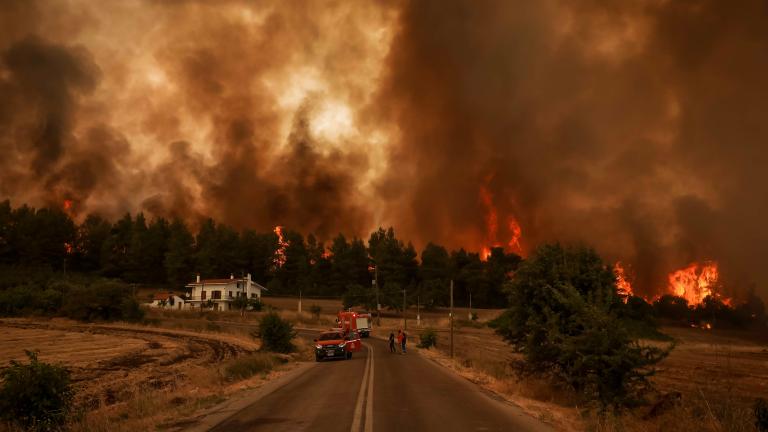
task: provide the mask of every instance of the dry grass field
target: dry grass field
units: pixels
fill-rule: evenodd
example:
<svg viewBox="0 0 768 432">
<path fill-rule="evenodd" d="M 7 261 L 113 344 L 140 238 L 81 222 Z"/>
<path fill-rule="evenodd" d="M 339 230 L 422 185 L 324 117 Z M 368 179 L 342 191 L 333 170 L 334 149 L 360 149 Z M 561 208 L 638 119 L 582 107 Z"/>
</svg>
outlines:
<svg viewBox="0 0 768 432">
<path fill-rule="evenodd" d="M 221 326 L 203 318 L 180 317 L 168 319 L 182 324 L 167 328 L 124 324 L 83 324 L 63 319 L 41 320 L 19 319 L 1 319 L 0 324 L 4 337 L 0 343 L 0 367 L 7 365 L 10 360 L 24 360 L 24 349 L 38 351 L 40 360 L 66 366 L 71 372 L 75 392 L 76 420 L 72 426 L 72 430 L 117 432 L 156 429 L 179 430 L 197 419 L 192 416 L 202 408 L 214 405 L 242 389 L 259 385 L 307 357 L 303 345 L 297 355 L 283 357 L 256 352 L 259 342 L 248 336 L 246 328 Z M 253 366 L 264 369 L 264 373 L 249 377 L 232 376 L 231 371 Z"/>
</svg>

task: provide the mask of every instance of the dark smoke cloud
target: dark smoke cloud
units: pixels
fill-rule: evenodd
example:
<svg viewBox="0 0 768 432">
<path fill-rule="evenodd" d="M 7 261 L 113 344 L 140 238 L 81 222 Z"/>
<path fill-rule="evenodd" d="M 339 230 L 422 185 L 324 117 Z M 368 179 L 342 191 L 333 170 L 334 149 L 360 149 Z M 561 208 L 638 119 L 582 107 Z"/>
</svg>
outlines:
<svg viewBox="0 0 768 432">
<path fill-rule="evenodd" d="M 476 196 L 487 175 L 494 174 L 491 189 L 501 213 L 519 218 L 528 246 L 549 240 L 582 241 L 595 245 L 610 257 L 631 264 L 638 289 L 651 294 L 666 284 L 666 274 L 693 261 L 718 260 L 731 293 L 742 291 L 754 280 L 765 295 L 768 281 L 761 262 L 768 252 L 766 175 L 768 127 L 768 79 L 768 31 L 765 1 L 724 2 L 703 0 L 691 2 L 462 2 L 416 1 L 405 4 L 390 56 L 390 68 L 380 103 L 389 121 L 398 124 L 403 138 L 392 151 L 393 170 L 380 182 L 390 201 L 387 207 L 391 220 L 398 220 L 407 235 L 439 240 L 459 247 L 457 234 L 481 227 L 482 211 Z"/>
<path fill-rule="evenodd" d="M 65 2 L 5 1 L 0 9 L 0 196 L 38 206 L 73 199 L 78 217 L 92 211 L 115 217 L 126 211 L 144 211 L 153 216 L 179 216 L 194 221 L 210 216 L 230 225 L 266 230 L 280 224 L 326 238 L 338 232 L 364 236 L 379 224 L 393 225 L 403 237 L 422 247 L 428 241 L 477 250 L 491 242 L 506 244 L 511 237 L 510 218 L 519 221 L 525 251 L 544 241 L 585 242 L 596 246 L 608 259 L 625 262 L 638 290 L 653 294 L 665 286 L 667 273 L 695 261 L 718 260 L 730 293 L 741 294 L 753 284 L 766 295 L 768 278 L 761 261 L 768 253 L 766 166 L 768 162 L 768 55 L 765 1 L 510 1 L 297 2 L 291 1 L 147 2 Z M 497 212 L 498 229 L 492 234 L 486 226 L 491 208 Z"/>
</svg>

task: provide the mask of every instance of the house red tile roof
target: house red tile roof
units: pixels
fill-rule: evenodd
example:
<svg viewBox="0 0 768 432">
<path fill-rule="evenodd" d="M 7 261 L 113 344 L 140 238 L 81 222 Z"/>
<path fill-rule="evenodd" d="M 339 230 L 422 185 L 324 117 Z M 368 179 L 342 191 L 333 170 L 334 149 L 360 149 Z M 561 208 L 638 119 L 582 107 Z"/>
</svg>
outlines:
<svg viewBox="0 0 768 432">
<path fill-rule="evenodd" d="M 171 292 L 160 292 L 154 294 L 154 300 L 162 301 L 163 300 L 167 300 L 172 296 L 175 294 Z"/>
</svg>

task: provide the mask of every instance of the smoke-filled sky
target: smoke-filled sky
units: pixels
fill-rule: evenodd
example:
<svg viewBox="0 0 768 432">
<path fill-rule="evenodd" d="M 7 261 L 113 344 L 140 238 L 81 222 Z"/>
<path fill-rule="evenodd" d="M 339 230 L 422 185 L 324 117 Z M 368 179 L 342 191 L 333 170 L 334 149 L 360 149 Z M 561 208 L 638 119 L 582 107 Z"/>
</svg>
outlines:
<svg viewBox="0 0 768 432">
<path fill-rule="evenodd" d="M 637 289 L 651 294 L 665 287 L 667 273 L 695 261 L 716 260 L 731 293 L 738 294 L 753 286 L 768 294 L 768 228 L 768 4 L 763 0 L 511 1 L 168 1 L 4 0 L 0 5 L 0 194 L 15 204 L 56 205 L 71 199 L 77 216 L 93 212 L 112 217 L 128 211 L 196 220 L 205 215 L 234 226 L 265 230 L 280 224 L 327 239 L 338 232 L 366 237 L 377 225 L 394 226 L 400 236 L 422 246 L 429 240 L 454 248 L 509 244 L 519 223 L 523 252 L 546 240 L 581 241 L 629 267 Z"/>
</svg>

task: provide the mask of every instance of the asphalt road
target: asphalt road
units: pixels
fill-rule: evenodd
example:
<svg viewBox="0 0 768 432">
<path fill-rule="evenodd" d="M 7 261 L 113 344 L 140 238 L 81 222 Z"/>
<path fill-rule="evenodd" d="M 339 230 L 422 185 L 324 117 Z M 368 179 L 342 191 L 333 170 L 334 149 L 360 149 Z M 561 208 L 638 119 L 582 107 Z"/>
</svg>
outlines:
<svg viewBox="0 0 768 432">
<path fill-rule="evenodd" d="M 365 349 L 350 360 L 325 361 L 312 367 L 276 390 L 234 414 L 210 430 L 220 432 L 265 431 L 349 431 L 353 432 L 390 431 L 550 431 L 546 425 L 521 412 L 518 408 L 496 399 L 468 381 L 413 353 L 403 355 L 391 354 L 385 341 L 371 338 L 364 339 Z"/>
</svg>

